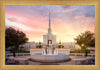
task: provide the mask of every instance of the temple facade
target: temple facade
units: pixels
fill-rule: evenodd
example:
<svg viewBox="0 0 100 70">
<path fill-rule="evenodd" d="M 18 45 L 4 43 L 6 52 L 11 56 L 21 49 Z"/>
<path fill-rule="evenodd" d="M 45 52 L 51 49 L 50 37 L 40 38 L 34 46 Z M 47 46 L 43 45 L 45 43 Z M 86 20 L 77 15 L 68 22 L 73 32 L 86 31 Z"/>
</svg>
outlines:
<svg viewBox="0 0 100 70">
<path fill-rule="evenodd" d="M 45 35 L 43 35 L 43 44 L 46 45 L 50 44 L 55 45 L 56 45 L 56 35 L 53 35 L 52 32 L 51 28 L 50 15 L 51 15 L 49 11 L 49 24 L 48 33 Z"/>
</svg>

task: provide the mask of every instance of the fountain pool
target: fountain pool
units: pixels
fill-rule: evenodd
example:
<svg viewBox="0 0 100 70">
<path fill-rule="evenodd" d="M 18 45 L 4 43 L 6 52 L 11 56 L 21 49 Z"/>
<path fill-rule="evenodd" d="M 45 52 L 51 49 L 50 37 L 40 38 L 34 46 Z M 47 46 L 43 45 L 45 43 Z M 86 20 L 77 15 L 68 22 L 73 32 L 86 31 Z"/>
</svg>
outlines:
<svg viewBox="0 0 100 70">
<path fill-rule="evenodd" d="M 38 54 L 33 56 L 32 56 L 29 58 L 33 61 L 44 62 L 58 62 L 65 61 L 70 59 L 69 56 L 70 55 L 42 55 Z"/>
<path fill-rule="evenodd" d="M 36 53 L 36 55 L 42 55 L 42 53 Z M 60 53 L 58 54 L 56 55 L 64 55 Z M 45 53 L 45 55 L 46 55 L 46 54 Z"/>
<path fill-rule="evenodd" d="M 47 53 L 43 54 L 43 49 L 31 49 L 30 52 L 30 56 L 31 54 L 30 59 L 30 60 L 34 61 L 43 62 L 59 62 L 66 61 L 70 59 L 69 55 L 70 51 L 69 49 L 55 49 L 57 50 L 56 54 L 54 54 L 52 53 L 51 55 L 51 50 L 48 50 L 47 54 L 45 54 Z M 36 51 L 37 51 L 37 52 L 36 53 Z"/>
</svg>

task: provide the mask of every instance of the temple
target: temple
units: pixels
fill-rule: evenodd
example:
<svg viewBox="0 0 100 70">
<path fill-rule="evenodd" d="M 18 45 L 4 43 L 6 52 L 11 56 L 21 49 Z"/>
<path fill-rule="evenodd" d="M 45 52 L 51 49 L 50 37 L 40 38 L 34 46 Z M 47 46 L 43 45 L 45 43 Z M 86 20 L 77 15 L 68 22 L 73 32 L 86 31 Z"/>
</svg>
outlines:
<svg viewBox="0 0 100 70">
<path fill-rule="evenodd" d="M 46 45 L 50 44 L 55 45 L 56 45 L 56 35 L 54 35 L 52 34 L 51 25 L 51 21 L 50 23 L 51 20 L 50 19 L 51 15 L 49 11 L 49 26 L 47 35 L 43 35 L 43 44 Z"/>
</svg>

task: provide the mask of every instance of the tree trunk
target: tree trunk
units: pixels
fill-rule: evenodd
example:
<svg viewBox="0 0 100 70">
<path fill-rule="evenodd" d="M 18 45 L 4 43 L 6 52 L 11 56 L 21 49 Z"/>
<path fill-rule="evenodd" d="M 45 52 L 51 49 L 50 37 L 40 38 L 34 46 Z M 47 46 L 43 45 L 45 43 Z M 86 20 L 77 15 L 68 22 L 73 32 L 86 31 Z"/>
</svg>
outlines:
<svg viewBox="0 0 100 70">
<path fill-rule="evenodd" d="M 88 53 L 87 52 L 86 50 L 86 57 Z"/>
<path fill-rule="evenodd" d="M 14 48 L 13 56 L 16 57 L 16 52 L 18 49 L 19 45 L 15 45 L 17 46 Z"/>
<path fill-rule="evenodd" d="M 89 56 L 88 55 L 88 53 L 86 49 L 85 51 L 85 57 Z"/>
<path fill-rule="evenodd" d="M 14 50 L 13 55 L 15 58 L 16 56 L 15 51 Z"/>
</svg>

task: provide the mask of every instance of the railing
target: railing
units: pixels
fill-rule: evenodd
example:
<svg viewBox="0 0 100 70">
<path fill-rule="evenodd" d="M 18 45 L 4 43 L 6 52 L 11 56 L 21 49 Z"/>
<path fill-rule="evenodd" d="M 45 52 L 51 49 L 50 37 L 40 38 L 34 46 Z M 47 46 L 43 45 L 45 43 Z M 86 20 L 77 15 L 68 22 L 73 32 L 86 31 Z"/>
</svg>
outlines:
<svg viewBox="0 0 100 70">
<path fill-rule="evenodd" d="M 42 53 L 42 50 L 44 49 L 30 49 L 30 55 L 34 55 L 36 53 Z"/>
<path fill-rule="evenodd" d="M 23 56 L 30 55 L 30 53 L 15 53 L 16 56 Z M 6 54 L 5 53 L 6 57 L 11 56 L 13 56 L 13 53 L 8 53 L 10 54 Z"/>
<path fill-rule="evenodd" d="M 70 55 L 70 49 L 57 49 L 58 53 L 61 53 L 65 55 Z"/>
</svg>

